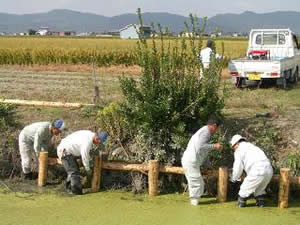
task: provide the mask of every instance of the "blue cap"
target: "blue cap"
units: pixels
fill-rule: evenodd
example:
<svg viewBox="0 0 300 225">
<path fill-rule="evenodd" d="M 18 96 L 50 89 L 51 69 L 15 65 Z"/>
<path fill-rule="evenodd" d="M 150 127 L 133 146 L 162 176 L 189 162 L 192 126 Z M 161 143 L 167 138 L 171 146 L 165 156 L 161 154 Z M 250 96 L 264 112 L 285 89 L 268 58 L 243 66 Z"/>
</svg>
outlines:
<svg viewBox="0 0 300 225">
<path fill-rule="evenodd" d="M 100 140 L 102 144 L 104 144 L 108 137 L 108 133 L 104 131 L 98 133 L 98 137 Z"/>
<path fill-rule="evenodd" d="M 61 131 L 65 129 L 65 124 L 63 120 L 56 120 L 53 124 L 53 126 Z"/>
</svg>

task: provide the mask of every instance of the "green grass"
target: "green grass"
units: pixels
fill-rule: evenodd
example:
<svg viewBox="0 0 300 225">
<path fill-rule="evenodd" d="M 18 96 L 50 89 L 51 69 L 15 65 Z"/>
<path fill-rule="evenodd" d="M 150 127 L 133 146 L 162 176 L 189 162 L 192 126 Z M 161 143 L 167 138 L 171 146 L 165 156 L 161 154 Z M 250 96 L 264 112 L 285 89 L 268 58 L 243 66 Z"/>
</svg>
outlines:
<svg viewBox="0 0 300 225">
<path fill-rule="evenodd" d="M 238 113 L 246 115 L 254 115 L 258 113 L 268 112 L 276 107 L 280 114 L 284 114 L 286 111 L 300 107 L 300 103 L 299 99 L 300 93 L 300 83 L 296 86 L 292 86 L 287 90 L 280 89 L 275 87 L 265 88 L 240 89 L 233 87 L 230 91 L 230 96 L 225 99 L 225 111 L 230 114 L 232 113 L 234 114 Z"/>
<path fill-rule="evenodd" d="M 136 225 L 140 224 L 145 225 L 204 225 L 269 225 L 298 225 L 300 218 L 299 201 L 291 203 L 289 209 L 282 210 L 278 209 L 276 204 L 270 203 L 268 207 L 262 209 L 254 206 L 254 201 L 249 201 L 249 207 L 242 209 L 237 208 L 235 201 L 219 204 L 213 198 L 202 198 L 199 206 L 190 206 L 187 195 L 175 194 L 163 195 L 151 198 L 147 195 L 136 195 L 126 192 L 103 192 L 72 197 L 53 194 L 31 194 L 13 193 L 5 194 L 3 190 L 0 193 L 1 202 L 0 207 L 1 225 L 8 225 L 12 224 L 25 225 L 88 225 Z"/>
</svg>

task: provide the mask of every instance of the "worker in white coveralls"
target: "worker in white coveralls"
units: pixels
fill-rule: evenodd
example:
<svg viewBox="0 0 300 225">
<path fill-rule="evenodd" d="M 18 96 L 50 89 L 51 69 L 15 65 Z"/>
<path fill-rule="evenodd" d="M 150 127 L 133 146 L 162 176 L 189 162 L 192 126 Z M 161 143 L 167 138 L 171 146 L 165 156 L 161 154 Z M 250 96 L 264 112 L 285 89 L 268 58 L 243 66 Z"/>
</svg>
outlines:
<svg viewBox="0 0 300 225">
<path fill-rule="evenodd" d="M 220 124 L 220 120 L 214 117 L 212 117 L 208 120 L 207 125 L 198 130 L 191 138 L 181 160 L 185 175 L 186 179 L 187 179 L 189 192 L 190 202 L 193 205 L 198 205 L 199 199 L 202 195 L 204 191 L 204 183 L 199 166 L 203 166 L 208 159 L 209 152 L 214 149 L 217 150 L 221 150 L 223 146 L 219 143 L 213 144 L 208 144 L 213 134 L 214 135 L 218 128 Z"/>
<path fill-rule="evenodd" d="M 265 203 L 263 197 L 266 193 L 265 190 L 271 179 L 273 175 L 273 170 L 270 162 L 263 151 L 258 147 L 251 143 L 247 142 L 245 138 L 238 134 L 233 136 L 230 143 L 234 151 L 234 159 L 233 170 L 231 180 L 233 182 L 239 181 L 244 169 L 247 175 L 240 187 L 238 202 L 238 207 L 245 207 L 247 199 L 253 194 L 256 199 L 256 205 L 259 207 L 264 207 Z"/>
<path fill-rule="evenodd" d="M 217 59 L 219 59 L 222 57 L 217 53 L 216 52 L 214 56 L 213 52 L 214 42 L 212 40 L 208 40 L 206 46 L 206 48 L 203 48 L 200 52 L 200 56 L 203 64 L 203 68 L 206 69 L 208 68 L 211 60 L 212 55 L 213 56 Z M 203 75 L 203 71 L 201 69 L 200 74 L 200 79 L 201 79 Z"/>
<path fill-rule="evenodd" d="M 50 122 L 37 122 L 27 126 L 22 130 L 19 136 L 19 149 L 21 157 L 22 168 L 24 175 L 25 179 L 29 179 L 29 180 L 33 179 L 31 167 L 32 155 L 34 153 L 35 160 L 37 169 L 39 164 L 38 156 L 40 151 L 47 151 L 52 139 L 53 135 L 59 135 L 64 128 L 65 128 L 65 124 L 63 120 L 57 120 L 52 123 Z"/>
<path fill-rule="evenodd" d="M 88 180 L 91 180 L 92 175 L 92 171 L 90 168 L 90 151 L 95 148 L 100 144 L 104 144 L 108 136 L 106 132 L 95 133 L 91 131 L 87 130 L 81 130 L 73 133 L 64 138 L 61 142 L 57 148 L 57 154 L 59 158 L 62 162 L 65 169 L 67 173 L 67 177 L 66 186 L 67 190 L 71 190 L 73 194 L 82 194 L 82 188 L 80 172 L 79 167 L 76 161 L 76 157 L 81 157 L 83 165 L 85 169 L 87 174 Z"/>
</svg>

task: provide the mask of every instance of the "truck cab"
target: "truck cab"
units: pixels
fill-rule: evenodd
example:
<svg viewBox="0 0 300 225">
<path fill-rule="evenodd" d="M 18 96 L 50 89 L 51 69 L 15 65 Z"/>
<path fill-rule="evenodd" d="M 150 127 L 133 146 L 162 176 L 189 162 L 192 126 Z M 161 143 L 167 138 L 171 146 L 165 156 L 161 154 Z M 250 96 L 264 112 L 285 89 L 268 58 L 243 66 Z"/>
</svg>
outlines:
<svg viewBox="0 0 300 225">
<path fill-rule="evenodd" d="M 249 84 L 261 84 L 262 82 L 273 81 L 278 85 L 285 87 L 288 82 L 292 83 L 296 83 L 299 77 L 300 57 L 300 47 L 298 43 L 296 35 L 289 29 L 252 29 L 249 35 L 248 49 L 244 58 L 233 60 L 229 63 L 229 71 L 237 87 L 246 86 Z"/>
</svg>

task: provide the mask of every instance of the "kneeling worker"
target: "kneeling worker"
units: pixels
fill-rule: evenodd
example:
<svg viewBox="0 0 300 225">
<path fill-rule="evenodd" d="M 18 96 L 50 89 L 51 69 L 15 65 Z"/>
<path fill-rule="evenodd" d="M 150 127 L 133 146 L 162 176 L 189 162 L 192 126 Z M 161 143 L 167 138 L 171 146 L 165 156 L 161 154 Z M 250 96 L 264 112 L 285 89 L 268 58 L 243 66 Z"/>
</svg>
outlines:
<svg viewBox="0 0 300 225">
<path fill-rule="evenodd" d="M 246 139 L 238 134 L 233 136 L 230 143 L 234 151 L 234 160 L 232 176 L 231 181 L 234 182 L 239 181 L 244 169 L 247 175 L 242 184 L 240 188 L 238 200 L 238 207 L 245 207 L 247 199 L 253 194 L 256 200 L 256 205 L 259 207 L 264 207 L 265 203 L 263 197 L 266 193 L 265 190 L 271 179 L 273 175 L 273 170 L 269 160 L 261 149 L 253 144 L 246 141 Z"/>
<path fill-rule="evenodd" d="M 73 133 L 69 135 L 63 139 L 57 148 L 57 154 L 59 158 L 62 162 L 65 169 L 68 174 L 66 184 L 67 189 L 70 188 L 73 194 L 82 194 L 82 187 L 79 167 L 76 161 L 75 157 L 81 156 L 81 158 L 89 179 L 91 179 L 92 173 L 90 166 L 90 152 L 93 147 L 93 144 L 97 145 L 104 144 L 108 136 L 106 132 L 95 133 L 91 131 L 87 130 L 81 130 Z"/>
<path fill-rule="evenodd" d="M 32 153 L 34 152 L 35 161 L 37 169 L 39 164 L 38 157 L 40 151 L 47 151 L 52 139 L 53 135 L 58 136 L 65 127 L 65 124 L 63 120 L 57 120 L 53 122 L 37 122 L 29 125 L 24 128 L 21 132 L 19 136 L 19 152 L 20 150 L 22 168 L 24 175 L 25 179 L 29 179 L 29 180 L 33 179 L 32 174 L 31 167 Z"/>
<path fill-rule="evenodd" d="M 214 144 L 209 144 L 212 135 L 214 135 L 218 128 L 220 124 L 219 119 L 211 117 L 208 121 L 207 125 L 198 130 L 191 138 L 181 160 L 184 171 L 188 184 L 189 193 L 190 201 L 192 205 L 198 205 L 199 199 L 202 195 L 204 191 L 204 182 L 201 174 L 200 167 L 204 165 L 204 164 L 208 159 L 209 151 L 214 150 L 212 149 L 220 150 L 222 149 L 222 145 L 218 143 Z"/>
</svg>

